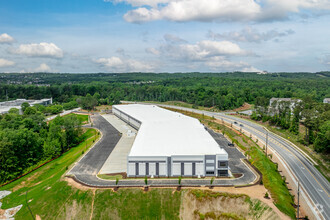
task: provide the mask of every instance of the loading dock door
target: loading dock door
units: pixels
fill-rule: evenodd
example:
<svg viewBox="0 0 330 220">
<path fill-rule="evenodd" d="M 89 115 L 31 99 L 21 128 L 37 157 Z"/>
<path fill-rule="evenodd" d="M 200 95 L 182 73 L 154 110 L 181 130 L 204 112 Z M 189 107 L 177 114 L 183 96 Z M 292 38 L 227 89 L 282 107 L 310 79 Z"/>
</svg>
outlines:
<svg viewBox="0 0 330 220">
<path fill-rule="evenodd" d="M 196 174 L 196 163 L 192 163 L 192 175 L 195 176 Z"/>
<path fill-rule="evenodd" d="M 149 173 L 149 163 L 146 163 L 146 174 L 148 177 Z"/>
<path fill-rule="evenodd" d="M 185 175 L 184 174 L 184 163 L 181 163 L 181 176 Z"/>
<path fill-rule="evenodd" d="M 156 175 L 159 176 L 159 163 L 156 163 Z"/>
<path fill-rule="evenodd" d="M 135 163 L 135 175 L 138 176 L 139 174 L 139 163 Z"/>
</svg>

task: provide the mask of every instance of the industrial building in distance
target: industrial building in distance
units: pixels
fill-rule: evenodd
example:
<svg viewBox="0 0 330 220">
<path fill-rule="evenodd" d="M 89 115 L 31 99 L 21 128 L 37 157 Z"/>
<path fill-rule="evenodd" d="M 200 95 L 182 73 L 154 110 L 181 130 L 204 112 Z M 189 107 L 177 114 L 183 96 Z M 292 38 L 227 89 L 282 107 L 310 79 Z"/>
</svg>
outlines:
<svg viewBox="0 0 330 220">
<path fill-rule="evenodd" d="M 202 124 L 196 119 L 152 105 L 130 104 L 132 105 L 117 105 L 113 106 L 113 113 L 119 118 L 138 130 L 137 135 L 127 159 L 127 177 L 134 177 L 149 176 L 154 177 L 165 177 L 186 176 L 193 177 L 216 176 L 228 176 L 229 172 L 228 161 L 228 154 L 213 138 Z"/>
<path fill-rule="evenodd" d="M 11 108 L 15 108 L 19 110 L 20 114 L 22 114 L 21 107 L 22 104 L 26 102 L 27 104 L 28 102 L 30 106 L 33 106 L 38 104 L 47 106 L 48 105 L 52 104 L 52 98 L 47 98 L 39 100 L 34 100 L 18 99 L 10 101 L 0 102 L 0 114 L 3 114 L 8 113 Z"/>
</svg>

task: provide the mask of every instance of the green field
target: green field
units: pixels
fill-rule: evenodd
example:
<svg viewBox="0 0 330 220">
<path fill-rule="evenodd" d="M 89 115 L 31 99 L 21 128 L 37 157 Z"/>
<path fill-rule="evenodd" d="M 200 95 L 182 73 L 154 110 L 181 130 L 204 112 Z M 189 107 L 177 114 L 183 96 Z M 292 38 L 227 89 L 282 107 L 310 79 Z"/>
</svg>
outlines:
<svg viewBox="0 0 330 220">
<path fill-rule="evenodd" d="M 116 192 L 109 190 L 81 190 L 71 186 L 63 179 L 63 175 L 78 158 L 93 144 L 94 137 L 94 133 L 93 129 L 89 129 L 84 135 L 85 141 L 70 150 L 57 159 L 22 178 L 14 182 L 0 188 L 0 191 L 5 190 L 9 190 L 13 193 L 1 200 L 3 204 L 1 208 L 6 209 L 22 204 L 22 209 L 15 215 L 15 219 L 33 219 L 26 204 L 28 203 L 34 217 L 37 215 L 44 219 L 63 219 L 67 218 L 74 219 L 84 219 L 88 218 L 92 215 L 92 219 L 110 219 L 114 218 L 129 219 L 159 219 L 163 218 L 170 219 L 178 219 L 180 204 L 181 192 L 173 192 L 173 189 L 153 189 L 146 193 L 139 189 L 121 189 Z"/>
<path fill-rule="evenodd" d="M 63 117 L 65 118 L 66 117 L 69 115 L 76 115 L 79 120 L 82 124 L 87 124 L 88 122 L 88 118 L 89 116 L 88 115 L 84 115 L 71 113 L 70 114 L 62 116 Z"/>
</svg>

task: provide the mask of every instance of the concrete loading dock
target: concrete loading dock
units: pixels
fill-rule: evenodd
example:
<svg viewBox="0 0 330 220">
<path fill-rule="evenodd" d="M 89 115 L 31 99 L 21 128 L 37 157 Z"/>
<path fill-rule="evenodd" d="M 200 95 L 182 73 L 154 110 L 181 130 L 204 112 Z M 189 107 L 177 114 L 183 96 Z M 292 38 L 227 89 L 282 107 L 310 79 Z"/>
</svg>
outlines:
<svg viewBox="0 0 330 220">
<path fill-rule="evenodd" d="M 119 105 L 113 106 L 113 113 L 119 118 L 138 130 L 138 133 L 128 156 L 127 165 L 127 173 L 128 177 L 132 177 L 151 176 L 155 177 L 182 176 L 193 177 L 216 176 L 228 176 L 228 153 L 220 146 L 217 143 L 198 120 L 181 114 L 163 109 L 156 106 L 150 105 L 132 104 L 134 105 Z"/>
</svg>

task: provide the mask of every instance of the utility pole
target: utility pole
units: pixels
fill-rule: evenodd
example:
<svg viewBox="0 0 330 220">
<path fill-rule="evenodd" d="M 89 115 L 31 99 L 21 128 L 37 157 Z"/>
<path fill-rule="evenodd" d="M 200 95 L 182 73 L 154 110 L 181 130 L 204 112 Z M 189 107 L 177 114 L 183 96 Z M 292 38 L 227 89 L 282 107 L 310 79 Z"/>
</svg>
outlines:
<svg viewBox="0 0 330 220">
<path fill-rule="evenodd" d="M 268 132 L 267 130 L 266 137 L 266 155 L 267 157 L 267 153 L 268 141 Z"/>
<path fill-rule="evenodd" d="M 299 219 L 299 199 L 300 189 L 300 185 L 298 181 L 298 185 L 297 198 L 298 202 L 297 207 L 297 219 Z"/>
</svg>

